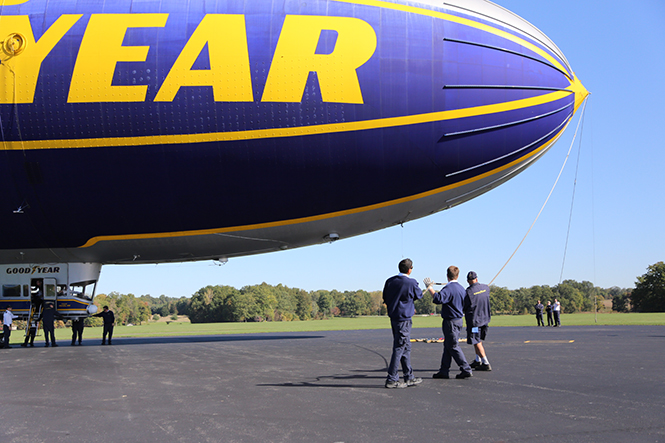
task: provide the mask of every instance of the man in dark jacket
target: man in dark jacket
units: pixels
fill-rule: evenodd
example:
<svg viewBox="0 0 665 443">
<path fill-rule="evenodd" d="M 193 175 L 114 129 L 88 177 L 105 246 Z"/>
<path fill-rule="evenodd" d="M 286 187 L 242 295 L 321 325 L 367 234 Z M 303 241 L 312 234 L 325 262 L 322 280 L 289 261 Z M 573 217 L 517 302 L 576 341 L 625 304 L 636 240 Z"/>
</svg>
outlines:
<svg viewBox="0 0 665 443">
<path fill-rule="evenodd" d="M 458 344 L 459 336 L 463 326 L 463 301 L 466 293 L 464 288 L 457 281 L 459 274 L 459 268 L 455 266 L 450 266 L 447 270 L 447 274 L 448 284 L 439 292 L 435 292 L 432 286 L 433 284 L 432 279 L 426 278 L 424 282 L 433 297 L 433 303 L 442 305 L 441 314 L 443 321 L 442 326 L 444 338 L 444 348 L 441 362 L 441 366 L 438 372 L 433 375 L 433 378 L 444 379 L 449 379 L 449 369 L 453 358 L 462 371 L 455 377 L 459 379 L 464 379 L 472 376 L 472 370 Z"/>
<path fill-rule="evenodd" d="M 484 349 L 483 340 L 485 340 L 491 318 L 490 297 L 490 287 L 484 284 L 478 283 L 478 276 L 474 271 L 470 271 L 467 275 L 467 281 L 469 285 L 466 291 L 463 308 L 467 329 L 467 343 L 473 345 L 476 355 L 475 361 L 470 365 L 474 370 L 487 371 L 491 371 L 492 369 Z"/>
<path fill-rule="evenodd" d="M 412 317 L 415 313 L 414 300 L 422 298 L 422 292 L 416 280 L 409 277 L 413 268 L 413 262 L 408 258 L 401 261 L 398 266 L 400 273 L 388 279 L 384 285 L 383 294 L 383 300 L 387 307 L 387 311 L 390 318 L 393 336 L 393 346 L 391 359 L 388 369 L 388 376 L 385 384 L 385 388 L 403 388 L 417 385 L 421 383 L 423 379 L 414 377 L 410 361 L 410 353 L 411 349 L 410 334 L 412 323 Z M 405 382 L 399 382 L 398 368 L 400 362 Z"/>
<path fill-rule="evenodd" d="M 538 301 L 534 308 L 535 308 L 537 322 L 537 326 L 543 326 L 544 328 L 543 313 L 544 307 L 540 300 L 538 300 Z"/>
<path fill-rule="evenodd" d="M 114 312 L 109 310 L 108 306 L 103 306 L 103 312 L 93 315 L 95 317 L 103 317 L 103 332 L 102 345 L 106 345 L 106 338 L 108 333 L 108 344 L 112 346 L 112 338 L 115 321 Z"/>
<path fill-rule="evenodd" d="M 553 308 L 550 301 L 549 302 L 548 300 L 547 305 L 545 308 L 547 316 L 548 326 L 547 324 L 548 327 L 553 326 L 554 322 L 553 321 L 552 312 Z"/>
</svg>

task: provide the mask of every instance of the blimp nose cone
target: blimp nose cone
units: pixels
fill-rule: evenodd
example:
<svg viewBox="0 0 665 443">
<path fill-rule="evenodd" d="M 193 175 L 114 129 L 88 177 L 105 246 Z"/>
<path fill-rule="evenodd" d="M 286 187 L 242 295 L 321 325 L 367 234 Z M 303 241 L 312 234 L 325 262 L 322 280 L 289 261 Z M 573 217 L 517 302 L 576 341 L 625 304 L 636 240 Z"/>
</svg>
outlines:
<svg viewBox="0 0 665 443">
<path fill-rule="evenodd" d="M 569 89 L 573 91 L 575 95 L 575 112 L 590 93 L 582 84 L 575 75 L 574 78 Z"/>
</svg>

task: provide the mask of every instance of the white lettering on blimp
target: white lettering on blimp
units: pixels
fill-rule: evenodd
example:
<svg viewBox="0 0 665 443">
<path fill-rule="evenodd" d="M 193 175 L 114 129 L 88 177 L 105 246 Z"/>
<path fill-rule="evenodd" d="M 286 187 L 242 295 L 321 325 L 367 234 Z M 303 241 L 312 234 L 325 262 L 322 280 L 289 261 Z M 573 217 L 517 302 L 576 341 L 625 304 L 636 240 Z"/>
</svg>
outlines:
<svg viewBox="0 0 665 443">
<path fill-rule="evenodd" d="M 363 104 L 363 98 L 356 70 L 371 58 L 378 46 L 375 30 L 365 21 L 352 17 L 286 15 L 268 73 L 261 102 L 301 102 L 309 73 L 316 72 L 323 102 Z M 180 89 L 193 86 L 206 86 L 212 88 L 214 100 L 220 102 L 253 102 L 253 95 L 246 26 L 244 15 L 226 14 L 208 14 L 203 17 L 176 59 L 158 90 L 154 100 L 158 102 L 172 102 Z M 166 26 L 169 13 L 147 13 L 143 14 L 92 14 L 83 35 L 70 82 L 68 103 L 141 102 L 146 100 L 148 85 L 114 85 L 113 80 L 117 64 L 124 62 L 146 62 L 150 46 L 123 46 L 126 33 L 131 28 L 160 28 Z M 65 14 L 57 19 L 36 42 L 28 16 L 0 16 L 0 37 L 18 34 L 25 36 L 25 50 L 18 54 L 0 53 L 0 62 L 7 67 L 0 74 L 0 103 L 33 103 L 42 62 L 82 16 Z M 338 35 L 333 50 L 327 54 L 317 54 L 316 50 L 323 31 L 333 31 Z M 207 46 L 210 69 L 193 69 L 194 64 Z"/>
</svg>

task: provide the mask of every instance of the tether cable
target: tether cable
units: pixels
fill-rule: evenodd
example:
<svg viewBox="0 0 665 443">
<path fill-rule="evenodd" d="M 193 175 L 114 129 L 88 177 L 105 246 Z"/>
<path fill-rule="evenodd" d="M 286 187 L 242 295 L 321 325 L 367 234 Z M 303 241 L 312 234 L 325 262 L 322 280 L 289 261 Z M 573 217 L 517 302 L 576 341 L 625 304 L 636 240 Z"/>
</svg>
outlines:
<svg viewBox="0 0 665 443">
<path fill-rule="evenodd" d="M 519 249 L 532 229 L 548 202 L 561 176 L 569 157 L 575 142 L 582 118 L 584 114 L 588 97 L 587 95 L 584 100 L 584 104 L 582 112 L 582 115 L 578 121 L 578 124 L 563 164 L 557 177 L 545 201 L 533 222 L 515 250 L 503 266 L 490 282 L 490 286 L 501 273 L 512 259 Z"/>
<path fill-rule="evenodd" d="M 581 123 L 581 127 L 580 140 L 578 144 L 578 153 L 575 173 L 573 187 L 569 218 L 567 231 L 562 262 L 559 284 L 562 282 L 567 252 L 567 248 L 569 241 L 569 237 L 571 228 L 573 212 L 575 198 L 576 192 L 576 188 L 578 176 L 581 151 L 581 142 L 584 126 L 584 118 L 585 114 L 583 112 L 580 118 Z"/>
</svg>

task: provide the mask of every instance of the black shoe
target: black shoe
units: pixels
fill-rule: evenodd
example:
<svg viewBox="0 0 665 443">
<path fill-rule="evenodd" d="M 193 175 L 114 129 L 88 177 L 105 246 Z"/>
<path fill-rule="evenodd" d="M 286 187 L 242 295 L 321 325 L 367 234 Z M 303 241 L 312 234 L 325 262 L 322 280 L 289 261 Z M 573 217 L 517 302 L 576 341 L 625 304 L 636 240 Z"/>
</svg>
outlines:
<svg viewBox="0 0 665 443">
<path fill-rule="evenodd" d="M 24 343 L 19 346 L 23 347 L 27 347 L 27 345 L 28 344 Z"/>
<path fill-rule="evenodd" d="M 456 375 L 455 378 L 458 379 L 463 379 L 472 377 L 474 375 L 470 372 L 466 372 L 462 371 L 462 372 Z"/>
<path fill-rule="evenodd" d="M 407 384 L 398 380 L 399 381 L 392 381 L 388 380 L 385 384 L 385 388 L 391 389 L 395 389 L 395 388 L 399 389 L 408 387 L 407 386 Z"/>
<path fill-rule="evenodd" d="M 108 345 L 112 345 L 112 343 L 109 339 Z"/>
<path fill-rule="evenodd" d="M 104 341 L 100 344 L 102 345 L 106 345 L 106 342 Z"/>
<path fill-rule="evenodd" d="M 30 347 L 34 347 L 34 344 L 32 343 L 29 344 Z"/>
<path fill-rule="evenodd" d="M 51 344 L 47 343 L 46 342 L 45 347 L 49 347 L 50 345 Z"/>
<path fill-rule="evenodd" d="M 449 379 L 449 374 L 441 372 L 436 372 L 438 373 L 433 374 L 432 378 L 437 379 Z"/>
<path fill-rule="evenodd" d="M 53 342 L 52 347 L 58 347 L 59 345 L 58 346 L 55 342 L 54 344 Z"/>
<path fill-rule="evenodd" d="M 406 379 L 406 383 L 407 387 L 410 387 L 418 385 L 422 383 L 422 378 L 421 378 L 418 377 L 407 380 Z"/>
<path fill-rule="evenodd" d="M 474 369 L 482 364 L 480 363 L 482 362 L 479 362 L 475 360 L 470 364 L 470 366 L 473 370 Z"/>
<path fill-rule="evenodd" d="M 491 365 L 489 363 L 487 364 L 482 364 L 478 366 L 475 370 L 480 371 L 492 371 Z"/>
<path fill-rule="evenodd" d="M 74 346 L 75 344 L 75 342 L 71 342 L 71 346 Z"/>
</svg>

